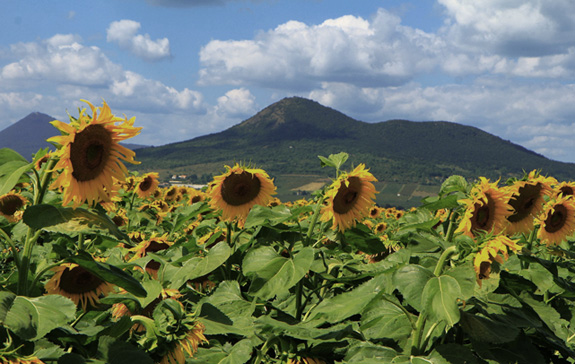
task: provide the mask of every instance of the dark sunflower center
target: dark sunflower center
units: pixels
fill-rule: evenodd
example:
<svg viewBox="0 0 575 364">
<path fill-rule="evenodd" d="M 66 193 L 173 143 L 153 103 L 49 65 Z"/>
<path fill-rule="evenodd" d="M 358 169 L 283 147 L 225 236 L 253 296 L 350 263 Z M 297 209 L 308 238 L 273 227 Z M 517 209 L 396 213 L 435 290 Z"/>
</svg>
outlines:
<svg viewBox="0 0 575 364">
<path fill-rule="evenodd" d="M 151 187 L 153 182 L 151 177 L 146 177 L 145 179 L 140 182 L 139 187 L 140 190 L 146 192 L 144 191 L 148 191 Z"/>
<path fill-rule="evenodd" d="M 194 195 L 191 199 L 191 203 L 193 204 L 201 201 L 201 196 L 197 195 L 195 197 Z"/>
<path fill-rule="evenodd" d="M 75 294 L 80 294 L 94 291 L 105 282 L 82 267 L 77 266 L 73 268 L 68 268 L 63 271 L 60 280 L 60 289 L 65 292 Z"/>
<path fill-rule="evenodd" d="M 88 181 L 96 178 L 101 175 L 111 155 L 111 151 L 113 142 L 110 132 L 102 125 L 97 124 L 88 126 L 81 132 L 76 134 L 74 142 L 70 146 L 70 159 L 72 164 L 73 170 L 72 174 L 75 179 L 79 181 Z"/>
<path fill-rule="evenodd" d="M 152 240 L 148 246 L 145 250 L 146 254 L 147 253 L 153 252 L 152 253 L 159 251 L 164 250 L 169 248 L 169 245 L 165 243 L 156 241 L 157 240 Z"/>
<path fill-rule="evenodd" d="M 495 207 L 494 202 L 489 195 L 486 195 L 487 199 L 487 203 L 483 204 L 476 203 L 474 206 L 474 213 L 472 219 L 472 230 L 476 231 L 478 230 L 489 231 L 493 228 Z"/>
<path fill-rule="evenodd" d="M 339 214 L 344 214 L 351 210 L 354 206 L 357 200 L 360 195 L 362 186 L 360 178 L 356 177 L 351 177 L 347 178 L 348 184 L 346 187 L 345 183 L 342 183 L 333 201 L 333 211 Z"/>
<path fill-rule="evenodd" d="M 224 179 L 221 189 L 222 199 L 228 204 L 234 206 L 240 206 L 251 201 L 257 197 L 261 189 L 261 180 L 251 173 L 245 171 L 241 173 L 234 173 Z"/>
<path fill-rule="evenodd" d="M 530 185 L 528 184 L 518 189 L 518 193 L 511 198 L 509 204 L 515 209 L 515 213 L 508 217 L 508 220 L 513 223 L 518 222 L 526 218 L 531 214 L 536 202 L 539 197 L 542 187 L 542 186 L 539 182 L 535 185 Z"/>
<path fill-rule="evenodd" d="M 568 213 L 567 208 L 562 205 L 556 205 L 553 213 L 549 215 L 545 221 L 545 230 L 549 233 L 553 233 L 558 231 L 562 229 L 565 225 L 567 219 Z"/>
<path fill-rule="evenodd" d="M 22 200 L 17 196 L 15 195 L 8 195 L 0 199 L 0 212 L 5 215 L 8 216 L 15 215 L 16 211 L 22 208 L 23 204 Z"/>
<path fill-rule="evenodd" d="M 564 187 L 560 188 L 560 194 L 561 192 L 564 196 L 573 195 L 574 195 L 574 192 L 572 188 L 568 186 L 562 186 Z"/>
</svg>

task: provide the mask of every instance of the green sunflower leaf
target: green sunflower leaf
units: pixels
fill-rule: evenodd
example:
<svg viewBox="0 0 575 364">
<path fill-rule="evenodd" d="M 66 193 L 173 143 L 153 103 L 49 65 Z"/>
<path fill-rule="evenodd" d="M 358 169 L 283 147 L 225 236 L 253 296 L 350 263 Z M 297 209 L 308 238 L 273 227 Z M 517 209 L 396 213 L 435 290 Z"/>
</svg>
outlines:
<svg viewBox="0 0 575 364">
<path fill-rule="evenodd" d="M 460 320 L 460 312 L 456 300 L 462 297 L 461 288 L 457 280 L 450 276 L 445 275 L 437 277 L 432 277 L 426 284 L 423 290 L 421 300 L 423 311 L 430 315 L 431 319 L 442 320 L 449 326 L 453 326 Z"/>
<path fill-rule="evenodd" d="M 41 204 L 28 207 L 23 214 L 23 219 L 25 224 L 35 229 L 43 229 L 47 231 L 60 232 L 65 232 L 72 236 L 76 236 L 81 233 L 106 233 L 112 235 L 120 240 L 129 240 L 126 234 L 120 230 L 116 224 L 103 212 L 95 210 L 88 210 L 81 208 L 71 208 L 59 207 L 47 204 Z"/>
<path fill-rule="evenodd" d="M 246 256 L 242 265 L 242 270 L 245 275 L 252 278 L 252 283 L 250 290 L 254 295 L 263 299 L 268 299 L 285 292 L 299 282 L 310 269 L 313 262 L 314 254 L 314 249 L 310 247 L 303 248 L 291 258 L 287 258 L 280 255 L 271 247 L 262 247 L 250 251 Z"/>
<path fill-rule="evenodd" d="M 0 196 L 10 192 L 14 187 L 20 180 L 23 175 L 33 167 L 33 163 L 29 163 L 26 161 L 23 162 L 18 160 L 14 160 L 0 165 Z"/>
<path fill-rule="evenodd" d="M 21 338 L 27 340 L 33 340 L 41 338 L 54 329 L 65 325 L 74 319 L 76 309 L 76 305 L 68 298 L 58 295 L 50 295 L 31 298 L 21 296 L 17 296 L 9 292 L 0 292 L 0 324 L 9 329 Z"/>
<path fill-rule="evenodd" d="M 85 252 L 79 252 L 77 256 L 71 257 L 66 259 L 68 262 L 77 264 L 104 281 L 114 284 L 139 297 L 146 297 L 147 292 L 138 280 L 122 270 L 112 265 L 95 261 L 92 256 Z"/>
</svg>

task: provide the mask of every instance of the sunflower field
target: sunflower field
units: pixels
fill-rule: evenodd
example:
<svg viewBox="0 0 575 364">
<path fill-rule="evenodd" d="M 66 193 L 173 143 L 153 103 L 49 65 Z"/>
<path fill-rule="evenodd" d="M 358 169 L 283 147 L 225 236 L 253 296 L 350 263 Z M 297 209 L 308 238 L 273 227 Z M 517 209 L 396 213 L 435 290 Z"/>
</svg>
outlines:
<svg viewBox="0 0 575 364">
<path fill-rule="evenodd" d="M 533 171 L 511 181 L 490 181 L 480 176 L 472 182 L 456 175 L 446 179 L 438 195 L 423 199 L 421 206 L 407 211 L 375 206 L 375 178 L 364 164 L 346 168 L 347 153 L 319 157 L 318 163 L 333 171 L 333 181 L 308 198 L 286 203 L 274 198 L 275 184 L 264 170 L 241 164 L 229 166 L 202 191 L 185 186 L 159 187 L 158 174 L 129 172 L 124 163 L 137 163 L 136 154 L 119 143 L 140 133 L 133 120 L 114 116 L 106 103 L 98 107 L 88 103 L 69 123 L 54 121 L 56 136 L 49 139 L 58 149 L 37 151 L 32 162 L 10 149 L 0 149 L 0 364 L 58 363 L 165 364 L 202 363 L 429 363 L 440 364 L 531 363 L 575 363 L 575 199 L 575 182 L 561 182 Z"/>
</svg>

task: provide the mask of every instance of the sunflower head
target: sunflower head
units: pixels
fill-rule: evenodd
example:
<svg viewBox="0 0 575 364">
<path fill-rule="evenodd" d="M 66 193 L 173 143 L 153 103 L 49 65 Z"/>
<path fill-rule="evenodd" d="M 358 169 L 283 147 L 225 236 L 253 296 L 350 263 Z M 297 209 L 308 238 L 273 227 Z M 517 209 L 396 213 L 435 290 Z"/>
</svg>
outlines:
<svg viewBox="0 0 575 364">
<path fill-rule="evenodd" d="M 122 161 L 137 163 L 134 159 L 135 153 L 118 143 L 138 134 L 141 128 L 133 127 L 134 119 L 121 118 L 114 116 L 106 103 L 101 107 L 95 107 L 90 103 L 85 101 L 91 108 L 92 116 L 87 115 L 85 109 L 81 109 L 78 119 L 70 117 L 71 122 L 67 124 L 57 120 L 51 123 L 63 133 L 47 140 L 61 145 L 54 155 L 59 160 L 53 169 L 61 173 L 52 184 L 52 189 L 63 189 L 63 205 L 73 202 L 73 207 L 77 207 L 85 202 L 92 203 L 110 200 L 110 194 L 118 189 L 113 187 L 116 181 L 124 181 L 128 172 Z"/>
<path fill-rule="evenodd" d="M 508 258 L 510 252 L 517 252 L 521 250 L 521 246 L 517 245 L 517 241 L 511 239 L 504 235 L 499 235 L 483 243 L 479 251 L 474 258 L 474 267 L 476 274 L 478 284 L 481 286 L 482 280 L 489 278 L 492 268 L 492 263 L 503 264 Z"/>
<path fill-rule="evenodd" d="M 488 232 L 496 235 L 504 231 L 508 223 L 507 218 L 514 212 L 508 201 L 511 195 L 511 191 L 497 188 L 497 182 L 491 183 L 483 177 L 480 177 L 479 183 L 473 187 L 470 193 L 470 198 L 461 201 L 466 207 L 465 213 L 456 232 L 461 232 L 471 237 L 481 232 Z"/>
<path fill-rule="evenodd" d="M 136 188 L 136 192 L 138 196 L 142 198 L 146 198 L 153 195 L 158 188 L 159 184 L 159 174 L 154 172 L 145 174 L 141 177 L 137 183 Z"/>
<path fill-rule="evenodd" d="M 11 192 L 0 196 L 0 216 L 4 217 L 10 222 L 16 222 L 20 220 L 22 216 L 22 210 L 28 201 L 21 195 L 17 193 Z"/>
<path fill-rule="evenodd" d="M 546 203 L 541 214 L 535 219 L 535 223 L 540 226 L 537 235 L 540 241 L 548 245 L 557 245 L 566 239 L 575 232 L 575 201 L 572 195 L 560 195 Z"/>
<path fill-rule="evenodd" d="M 514 210 L 513 214 L 507 217 L 509 224 L 506 231 L 509 235 L 524 233 L 528 233 L 534 228 L 534 217 L 538 216 L 543 208 L 544 200 L 544 196 L 551 196 L 553 191 L 551 186 L 556 182 L 553 178 L 540 176 L 536 171 L 532 171 L 524 180 L 518 181 L 507 188 L 511 191 L 511 196 L 509 203 Z"/>
<path fill-rule="evenodd" d="M 226 166 L 227 172 L 219 176 L 215 177 L 211 188 L 209 192 L 210 200 L 210 206 L 215 210 L 221 210 L 223 221 L 237 221 L 239 225 L 243 225 L 249 212 L 254 205 L 259 205 L 266 206 L 271 200 L 276 188 L 266 172 L 261 169 L 247 168 L 237 164 L 233 167 Z"/>
<path fill-rule="evenodd" d="M 343 231 L 356 225 L 356 221 L 368 216 L 374 203 L 376 191 L 372 182 L 378 181 L 365 167 L 362 163 L 349 173 L 343 173 L 337 180 L 333 182 L 326 194 L 326 204 L 321 211 L 321 221 L 329 221 L 333 219 L 333 229 Z"/>
<path fill-rule="evenodd" d="M 52 269 L 55 273 L 50 280 L 46 283 L 45 288 L 48 294 L 58 294 L 70 298 L 77 305 L 80 303 L 85 312 L 87 305 L 96 306 L 100 296 L 104 296 L 113 291 L 113 285 L 99 278 L 84 268 L 72 263 L 65 263 Z"/>
<path fill-rule="evenodd" d="M 133 259 L 141 258 L 145 256 L 149 253 L 155 253 L 167 249 L 173 245 L 173 242 L 169 241 L 166 234 L 162 236 L 157 236 L 153 235 L 150 239 L 142 241 L 135 247 L 129 250 L 135 252 Z M 148 262 L 144 268 L 153 278 L 157 278 L 158 272 L 161 264 L 153 259 Z"/>
<path fill-rule="evenodd" d="M 564 196 L 575 195 L 575 182 L 561 182 L 561 183 L 555 186 L 554 188 L 555 194 L 559 195 L 560 194 Z"/>
</svg>

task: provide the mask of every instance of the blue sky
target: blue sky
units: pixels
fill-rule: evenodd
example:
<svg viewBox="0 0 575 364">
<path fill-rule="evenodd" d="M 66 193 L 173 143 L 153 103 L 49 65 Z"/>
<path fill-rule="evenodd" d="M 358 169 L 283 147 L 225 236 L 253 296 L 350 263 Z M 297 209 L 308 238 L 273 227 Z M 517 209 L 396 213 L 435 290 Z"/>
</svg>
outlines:
<svg viewBox="0 0 575 364">
<path fill-rule="evenodd" d="M 221 131 L 246 119 L 275 101 L 292 95 L 310 98 L 362 121 L 375 122 L 398 118 L 420 121 L 442 120 L 471 125 L 557 160 L 575 162 L 575 3 L 571 0 L 437 0 L 433 1 L 311 0 L 153 0 L 77 1 L 0 0 L 0 130 L 36 110 L 67 121 L 67 112 L 75 116 L 83 98 L 99 106 L 104 98 L 115 114 L 136 116 L 136 125 L 145 127 L 134 143 L 161 145 Z"/>
</svg>

